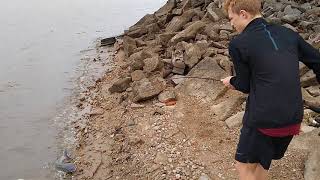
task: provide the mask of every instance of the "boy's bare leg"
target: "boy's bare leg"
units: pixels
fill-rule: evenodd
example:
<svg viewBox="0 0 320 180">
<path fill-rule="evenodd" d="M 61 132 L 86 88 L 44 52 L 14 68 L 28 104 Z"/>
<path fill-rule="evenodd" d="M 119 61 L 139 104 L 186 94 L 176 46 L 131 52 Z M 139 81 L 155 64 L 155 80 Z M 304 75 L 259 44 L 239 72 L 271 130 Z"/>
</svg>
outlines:
<svg viewBox="0 0 320 180">
<path fill-rule="evenodd" d="M 258 164 L 255 170 L 255 178 L 258 180 L 267 180 L 268 178 L 268 171 L 264 169 L 261 165 L 262 164 Z"/>
<path fill-rule="evenodd" d="M 237 171 L 238 169 L 239 176 L 239 180 L 256 180 L 255 173 L 256 173 L 256 169 L 258 165 L 257 163 L 243 163 L 236 161 L 236 166 L 235 164 Z"/>
</svg>

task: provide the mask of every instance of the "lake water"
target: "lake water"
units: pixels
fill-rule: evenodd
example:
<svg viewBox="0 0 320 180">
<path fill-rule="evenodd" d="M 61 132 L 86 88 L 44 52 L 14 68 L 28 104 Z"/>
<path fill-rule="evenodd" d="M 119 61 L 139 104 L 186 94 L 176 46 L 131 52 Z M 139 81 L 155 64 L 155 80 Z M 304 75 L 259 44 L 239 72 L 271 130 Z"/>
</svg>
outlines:
<svg viewBox="0 0 320 180">
<path fill-rule="evenodd" d="M 29 179 L 54 179 L 48 167 L 48 163 L 54 162 L 59 153 L 56 146 L 59 142 L 58 133 L 53 120 L 59 113 L 59 109 L 63 109 L 65 105 L 65 99 L 70 96 L 75 83 L 73 81 L 77 75 L 77 67 L 83 55 L 80 51 L 93 47 L 96 39 L 100 37 L 107 37 L 120 34 L 147 13 L 152 13 L 164 4 L 166 0 L 33 0 L 2 0 L 0 4 L 0 26 L 1 30 L 0 37 L 0 141 L 0 180 Z"/>
</svg>

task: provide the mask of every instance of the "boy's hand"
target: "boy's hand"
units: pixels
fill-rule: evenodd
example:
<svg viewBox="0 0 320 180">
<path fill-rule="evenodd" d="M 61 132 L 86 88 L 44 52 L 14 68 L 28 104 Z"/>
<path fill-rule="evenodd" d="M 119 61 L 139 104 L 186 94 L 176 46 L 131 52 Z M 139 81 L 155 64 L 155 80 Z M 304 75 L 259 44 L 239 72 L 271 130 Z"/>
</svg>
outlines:
<svg viewBox="0 0 320 180">
<path fill-rule="evenodd" d="M 228 77 L 227 77 L 223 79 L 221 79 L 221 82 L 226 86 L 232 89 L 236 89 L 230 84 L 230 79 L 234 76 L 230 76 Z"/>
</svg>

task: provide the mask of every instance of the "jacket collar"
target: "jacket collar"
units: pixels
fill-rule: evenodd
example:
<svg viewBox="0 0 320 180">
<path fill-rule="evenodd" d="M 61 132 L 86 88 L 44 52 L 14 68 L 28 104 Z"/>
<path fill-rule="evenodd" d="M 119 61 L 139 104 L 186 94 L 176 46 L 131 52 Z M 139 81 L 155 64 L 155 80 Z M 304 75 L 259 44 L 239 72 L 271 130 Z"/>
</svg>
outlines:
<svg viewBox="0 0 320 180">
<path fill-rule="evenodd" d="M 256 28 L 258 26 L 260 26 L 264 24 L 265 25 L 269 24 L 268 23 L 264 18 L 260 17 L 258 18 L 256 18 L 251 21 L 245 28 L 243 31 L 243 32 L 247 32 L 252 30 Z"/>
</svg>

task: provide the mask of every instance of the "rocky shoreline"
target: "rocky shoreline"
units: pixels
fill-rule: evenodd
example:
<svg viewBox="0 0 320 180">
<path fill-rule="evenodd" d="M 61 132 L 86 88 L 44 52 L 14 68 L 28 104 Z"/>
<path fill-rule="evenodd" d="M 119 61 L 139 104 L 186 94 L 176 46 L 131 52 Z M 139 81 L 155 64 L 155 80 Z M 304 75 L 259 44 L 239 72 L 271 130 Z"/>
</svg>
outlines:
<svg viewBox="0 0 320 180">
<path fill-rule="evenodd" d="M 225 88 L 219 79 L 235 73 L 227 51 L 229 40 L 236 35 L 221 9 L 222 0 L 170 0 L 154 14 L 148 14 L 125 32 L 123 38 L 118 38 L 113 47 L 110 47 L 111 70 L 98 80 L 79 97 L 78 107 L 83 113 L 83 119 L 73 123 L 77 135 L 76 158 L 77 171 L 74 175 L 74 179 L 233 179 L 237 179 L 233 158 L 238 138 L 246 96 L 236 91 Z M 302 90 L 306 108 L 301 135 L 296 137 L 284 159 L 273 164 L 271 170 L 271 179 L 314 179 L 320 175 L 317 166 L 320 161 L 318 143 L 319 126 L 317 109 L 320 105 L 320 89 L 315 80 L 315 75 L 304 65 L 300 64 Z M 319 25 L 320 5 L 319 1 L 302 2 L 269 0 L 263 2 L 263 14 L 268 21 L 286 26 L 298 32 L 314 46 L 320 49 L 320 29 Z"/>
</svg>

